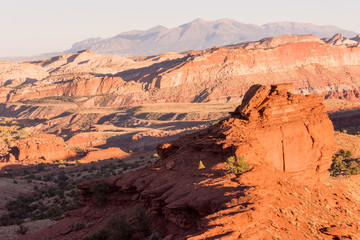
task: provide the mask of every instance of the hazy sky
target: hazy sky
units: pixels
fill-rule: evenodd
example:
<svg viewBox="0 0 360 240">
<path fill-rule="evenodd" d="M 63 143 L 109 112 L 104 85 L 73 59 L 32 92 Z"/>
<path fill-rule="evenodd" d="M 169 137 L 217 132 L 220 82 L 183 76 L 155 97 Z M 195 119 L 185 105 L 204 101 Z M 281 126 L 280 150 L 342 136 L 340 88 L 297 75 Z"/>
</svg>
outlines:
<svg viewBox="0 0 360 240">
<path fill-rule="evenodd" d="M 259 25 L 271 22 L 282 21 L 291 21 L 324 25 L 335 25 L 342 28 L 355 31 L 360 33 L 360 0 L 259 0 L 255 1 L 249 0 L 181 0 L 177 1 L 167 0 L 39 0 L 0 0 L 0 56 L 26 56 L 49 52 L 57 52 L 69 49 L 73 43 L 91 37 L 101 37 L 105 38 L 113 36 L 125 31 L 137 29 L 144 30 L 157 25 L 163 25 L 169 28 L 175 27 L 198 18 L 206 20 L 214 20 L 222 18 L 230 18 L 245 23 L 251 23 Z"/>
</svg>

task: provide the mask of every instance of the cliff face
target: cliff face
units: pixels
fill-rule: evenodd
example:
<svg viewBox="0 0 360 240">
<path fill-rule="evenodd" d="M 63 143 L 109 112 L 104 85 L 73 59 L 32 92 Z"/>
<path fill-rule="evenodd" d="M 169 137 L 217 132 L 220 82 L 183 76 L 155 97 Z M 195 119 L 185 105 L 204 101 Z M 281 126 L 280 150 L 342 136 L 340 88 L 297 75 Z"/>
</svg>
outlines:
<svg viewBox="0 0 360 240">
<path fill-rule="evenodd" d="M 34 164 L 40 162 L 47 163 L 51 163 L 57 160 L 64 160 L 76 156 L 76 152 L 66 145 L 66 144 L 62 138 L 51 134 L 40 134 L 18 140 L 13 143 L 4 150 L 1 151 L 0 168 L 6 165 L 17 164 L 24 164 L 22 165 Z"/>
<path fill-rule="evenodd" d="M 168 239 L 271 239 L 274 234 L 285 239 L 321 238 L 330 239 L 350 235 L 360 231 L 357 225 L 338 225 L 338 219 L 356 222 L 359 216 L 344 211 L 338 206 L 360 209 L 360 205 L 349 196 L 339 190 L 329 187 L 321 182 L 327 180 L 327 170 L 331 163 L 331 157 L 334 151 L 334 134 L 333 127 L 324 110 L 321 97 L 313 95 L 305 96 L 292 94 L 288 90 L 293 85 L 285 84 L 268 87 L 261 85 L 253 85 L 245 95 L 243 102 L 228 118 L 199 132 L 184 136 L 175 141 L 158 146 L 158 152 L 161 158 L 147 167 L 118 176 L 114 176 L 104 180 L 112 192 L 107 195 L 108 205 L 104 208 L 100 209 L 93 206 L 91 186 L 100 180 L 89 181 L 79 185 L 83 195 L 84 208 L 68 213 L 66 218 L 50 228 L 26 237 L 33 240 L 42 235 L 56 239 L 74 239 L 79 238 L 93 231 L 113 214 L 126 212 L 137 204 L 145 208 L 151 223 L 151 230 L 159 232 Z M 241 175 L 235 175 L 226 171 L 226 156 L 241 155 L 251 166 L 249 171 Z M 72 231 L 73 224 L 84 220 L 94 222 L 93 227 Z M 326 228 L 334 235 L 328 237 L 320 232 Z M 340 228 L 348 229 L 346 233 L 332 231 Z M 200 160 L 206 168 L 198 169 Z M 333 214 L 338 216 L 334 221 Z"/>
<path fill-rule="evenodd" d="M 166 158 L 186 147 L 205 154 L 205 153 L 218 155 L 224 158 L 231 155 L 244 156 L 254 166 L 254 170 L 260 165 L 262 170 L 265 166 L 271 171 L 279 171 L 285 173 L 290 177 L 306 182 L 307 179 L 318 180 L 327 177 L 335 145 L 333 126 L 326 113 L 321 96 L 315 95 L 296 95 L 287 91 L 293 87 L 292 83 L 291 84 L 272 85 L 271 89 L 261 85 L 253 85 L 245 95 L 243 102 L 235 111 L 231 113 L 232 117 L 204 130 L 199 133 L 184 137 L 170 144 L 166 144 L 159 147 L 159 155 Z M 213 156 L 199 157 L 199 161 L 204 157 L 204 162 Z"/>
<path fill-rule="evenodd" d="M 356 93 L 360 87 L 358 80 L 360 76 L 360 48 L 355 40 L 346 39 L 342 36 L 335 36 L 331 39 L 321 40 L 314 36 L 310 35 L 299 36 L 295 35 L 287 35 L 280 37 L 263 39 L 257 42 L 249 42 L 228 46 L 200 51 L 196 50 L 182 53 L 170 53 L 149 57 L 139 57 L 131 59 L 115 56 L 101 56 L 89 51 L 84 51 L 74 54 L 68 54 L 43 61 L 18 64 L 6 63 L 6 69 L 0 72 L 3 85 L 0 95 L 0 101 L 5 102 L 57 96 L 86 96 L 90 99 L 83 103 L 85 107 L 97 105 L 101 102 L 106 106 L 119 106 L 135 104 L 163 102 L 178 102 L 237 101 L 242 98 L 246 90 L 255 82 L 267 85 L 288 82 L 294 83 L 294 93 L 316 93 L 331 97 L 337 97 L 346 98 L 351 95 L 351 100 L 358 100 L 358 94 L 349 94 L 352 92 Z M 18 73 L 14 70 L 23 67 L 27 69 L 31 66 L 34 71 Z M 102 95 L 112 93 L 111 99 Z M 4 85 L 11 83 L 11 88 Z"/>
</svg>

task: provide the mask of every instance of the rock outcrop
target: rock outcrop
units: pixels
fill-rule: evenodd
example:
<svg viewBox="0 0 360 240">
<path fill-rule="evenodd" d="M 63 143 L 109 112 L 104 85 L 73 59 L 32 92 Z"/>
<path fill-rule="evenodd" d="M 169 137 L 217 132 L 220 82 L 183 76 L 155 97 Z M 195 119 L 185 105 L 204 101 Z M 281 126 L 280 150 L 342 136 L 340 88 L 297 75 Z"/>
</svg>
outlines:
<svg viewBox="0 0 360 240">
<path fill-rule="evenodd" d="M 355 40 L 357 39 L 356 37 L 351 39 L 346 38 L 341 34 L 340 33 L 333 36 L 333 37 L 328 39 L 324 39 L 325 42 L 329 44 L 336 45 L 356 46 L 360 43 L 359 42 Z"/>
<path fill-rule="evenodd" d="M 66 144 L 62 138 L 55 135 L 49 134 L 38 134 L 33 136 L 21 139 L 18 140 L 11 144 L 6 153 L 2 154 L 1 165 L 17 164 L 33 164 L 41 162 L 48 163 L 52 163 L 57 160 L 65 160 L 70 158 L 76 156 L 76 152 L 66 145 Z"/>
<path fill-rule="evenodd" d="M 166 144 L 159 147 L 159 155 L 166 158 L 183 148 L 186 141 L 188 149 L 194 146 L 198 151 L 222 156 L 224 158 L 232 155 L 243 156 L 256 168 L 269 168 L 269 171 L 279 171 L 287 173 L 288 177 L 294 177 L 302 181 L 309 179 L 320 179 L 328 176 L 328 171 L 335 148 L 333 126 L 325 111 L 321 96 L 311 95 L 306 96 L 293 94 L 287 91 L 293 87 L 292 83 L 291 84 L 272 85 L 271 89 L 261 85 L 253 85 L 245 95 L 242 104 L 231 113 L 232 117 L 204 130 L 200 133 L 184 137 L 170 144 Z"/>
<path fill-rule="evenodd" d="M 119 159 L 128 157 L 131 155 L 121 150 L 120 148 L 111 147 L 109 148 L 96 151 L 89 152 L 85 157 L 80 160 L 82 164 L 83 163 L 88 163 L 94 161 L 98 161 L 115 158 L 119 158 Z"/>
<path fill-rule="evenodd" d="M 139 203 L 146 208 L 150 218 L 152 227 L 169 239 L 234 239 L 238 238 L 251 239 L 270 239 L 276 230 L 270 230 L 275 225 L 279 236 L 289 239 L 299 239 L 312 236 L 317 223 L 313 214 L 311 219 L 304 213 L 319 201 L 333 199 L 334 195 L 321 196 L 308 190 L 318 188 L 326 177 L 334 149 L 334 133 L 332 124 L 325 113 L 321 96 L 310 95 L 306 96 L 292 94 L 288 90 L 293 84 L 283 84 L 270 87 L 259 85 L 252 86 L 245 95 L 243 102 L 228 118 L 199 132 L 184 136 L 175 141 L 158 146 L 158 152 L 161 158 L 151 165 L 133 172 L 105 179 L 106 183 L 113 192 L 108 198 L 109 207 L 101 210 L 101 215 L 104 219 L 115 212 L 123 212 Z M 75 221 L 94 216 L 95 226 L 101 222 L 99 212 L 91 207 L 92 197 L 90 187 L 100 179 L 78 185 L 83 194 L 83 202 L 88 206 L 83 209 L 69 213 L 67 217 L 46 231 L 54 239 L 69 239 L 81 237 L 92 229 L 86 229 L 75 232 L 67 231 L 66 236 L 55 234 L 70 228 Z M 235 155 L 242 156 L 251 166 L 251 170 L 237 177 L 225 170 L 225 158 Z M 327 222 L 331 224 L 332 215 L 327 214 L 331 206 L 321 214 L 321 224 L 325 227 Z M 293 206 L 292 215 L 288 216 L 285 210 L 278 211 L 280 206 L 284 210 L 286 206 Z M 295 226 L 291 223 L 292 216 L 305 222 Z M 206 169 L 198 169 L 201 160 Z M 312 221 L 312 225 L 308 225 L 307 221 Z"/>
</svg>

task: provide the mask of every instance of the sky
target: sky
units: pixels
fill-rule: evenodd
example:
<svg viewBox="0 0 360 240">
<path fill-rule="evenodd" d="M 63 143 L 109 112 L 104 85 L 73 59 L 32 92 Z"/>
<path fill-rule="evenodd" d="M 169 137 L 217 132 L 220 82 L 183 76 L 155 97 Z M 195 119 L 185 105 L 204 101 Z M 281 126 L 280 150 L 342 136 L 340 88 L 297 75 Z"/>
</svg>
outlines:
<svg viewBox="0 0 360 240">
<path fill-rule="evenodd" d="M 96 37 L 108 38 L 125 31 L 135 30 L 145 30 L 157 25 L 162 25 L 169 28 L 173 28 L 198 18 L 206 20 L 214 20 L 224 18 L 234 19 L 241 22 L 262 25 L 268 23 L 282 21 L 288 21 L 306 23 L 312 23 L 318 25 L 333 25 L 360 33 L 360 0 L 354 0 L 272 0 L 258 0 L 254 1 L 232 0 L 183 0 L 177 1 L 165 0 L 32 0 L 0 0 L 0 57 L 17 56 L 29 56 L 52 52 L 61 52 L 71 48 L 73 43 L 89 38 Z"/>
</svg>

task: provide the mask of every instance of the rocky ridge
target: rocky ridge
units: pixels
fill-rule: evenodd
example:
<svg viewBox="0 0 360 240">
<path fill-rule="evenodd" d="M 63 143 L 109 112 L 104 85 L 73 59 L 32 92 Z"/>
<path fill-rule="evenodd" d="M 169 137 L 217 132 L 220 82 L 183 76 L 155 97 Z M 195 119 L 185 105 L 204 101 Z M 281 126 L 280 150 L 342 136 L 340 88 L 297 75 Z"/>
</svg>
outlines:
<svg viewBox="0 0 360 240">
<path fill-rule="evenodd" d="M 99 180 L 84 183 L 78 186 L 83 192 L 83 200 L 85 208 L 68 213 L 66 218 L 48 229 L 26 237 L 30 240 L 45 235 L 55 239 L 77 239 L 94 230 L 95 226 L 76 231 L 71 230 L 74 222 L 90 220 L 96 226 L 116 212 L 120 213 L 136 205 L 144 206 L 151 221 L 151 229 L 159 232 L 168 239 L 270 239 L 275 235 L 283 239 L 321 238 L 328 239 L 348 237 L 352 239 L 359 233 L 358 215 L 351 212 L 360 211 L 360 204 L 343 189 L 326 185 L 328 175 L 327 170 L 331 163 L 331 157 L 334 152 L 334 133 L 332 124 L 324 111 L 321 97 L 313 95 L 303 96 L 290 93 L 291 84 L 273 85 L 270 89 L 262 85 L 253 85 L 246 94 L 242 104 L 226 119 L 204 130 L 184 136 L 175 141 L 158 146 L 158 152 L 161 158 L 153 164 L 133 172 L 105 179 L 107 184 L 113 192 L 107 196 L 109 205 L 104 209 L 98 209 L 92 205 L 91 186 Z M 233 155 L 242 155 L 251 166 L 251 170 L 239 176 L 226 172 L 224 158 Z M 198 169 L 200 159 L 205 164 L 205 169 Z M 335 213 L 338 218 L 332 218 Z"/>
<path fill-rule="evenodd" d="M 0 102 L 8 104 L 20 101 L 24 103 L 37 99 L 62 98 L 66 101 L 74 101 L 82 107 L 88 108 L 103 106 L 121 106 L 151 103 L 176 102 L 216 102 L 239 101 L 243 96 L 246 90 L 255 82 L 267 85 L 285 82 L 293 82 L 295 87 L 293 92 L 306 94 L 313 93 L 321 94 L 330 98 L 348 98 L 354 101 L 358 100 L 358 91 L 360 84 L 355 80 L 360 78 L 360 49 L 355 41 L 347 39 L 340 35 L 336 35 L 332 39 L 322 40 L 312 35 L 285 35 L 280 37 L 268 38 L 255 42 L 248 42 L 222 47 L 216 47 L 205 50 L 197 50 L 180 53 L 170 53 L 149 57 L 138 57 L 130 59 L 117 56 L 102 56 L 88 51 L 84 51 L 74 54 L 67 54 L 46 60 L 18 64 L 12 63 L 4 63 L 7 68 L 0 73 L 3 85 L 0 94 Z M 30 72 L 24 72 L 19 70 L 22 66 Z"/>
</svg>

